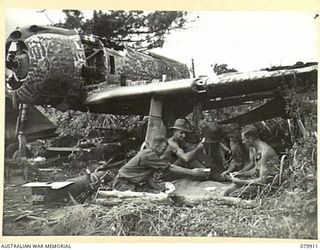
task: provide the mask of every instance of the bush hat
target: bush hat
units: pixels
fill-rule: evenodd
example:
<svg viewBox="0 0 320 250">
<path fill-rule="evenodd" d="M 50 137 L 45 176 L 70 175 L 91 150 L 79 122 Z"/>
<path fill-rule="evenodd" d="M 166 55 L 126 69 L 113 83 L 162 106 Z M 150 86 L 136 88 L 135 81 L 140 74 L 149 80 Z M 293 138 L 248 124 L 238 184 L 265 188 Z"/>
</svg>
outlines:
<svg viewBox="0 0 320 250">
<path fill-rule="evenodd" d="M 186 132 L 192 132 L 190 123 L 189 122 L 187 119 L 180 118 L 176 120 L 173 126 L 168 129 L 174 129 Z"/>
</svg>

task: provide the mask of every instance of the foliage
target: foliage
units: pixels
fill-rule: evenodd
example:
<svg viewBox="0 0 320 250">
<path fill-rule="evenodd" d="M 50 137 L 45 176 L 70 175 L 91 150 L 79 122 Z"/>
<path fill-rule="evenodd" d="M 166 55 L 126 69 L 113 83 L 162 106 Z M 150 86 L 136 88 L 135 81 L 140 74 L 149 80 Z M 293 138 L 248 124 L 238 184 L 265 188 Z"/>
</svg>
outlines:
<svg viewBox="0 0 320 250">
<path fill-rule="evenodd" d="M 57 26 L 63 26 L 64 28 L 71 29 L 80 29 L 84 24 L 85 26 L 85 21 L 83 21 L 84 17 L 82 12 L 78 10 L 63 10 L 63 12 L 66 16 L 65 23 L 63 24 L 57 24 Z"/>
<path fill-rule="evenodd" d="M 142 11 L 113 11 L 93 11 L 93 18 L 84 20 L 83 12 L 77 10 L 64 10 L 63 12 L 67 15 L 64 23 L 55 24 L 58 26 L 71 29 L 75 28 L 85 34 L 91 34 L 107 38 L 109 40 L 119 45 L 125 42 L 130 46 L 136 49 L 141 50 L 150 49 L 163 46 L 165 40 L 165 36 L 172 30 L 183 29 L 187 21 L 186 16 L 188 12 L 180 11 L 150 11 L 146 12 Z"/>
<path fill-rule="evenodd" d="M 226 64 L 220 64 L 220 65 L 216 63 L 214 66 L 210 65 L 213 67 L 213 72 L 217 74 L 218 75 L 222 74 L 227 73 L 237 72 L 238 71 L 233 68 L 228 68 L 228 65 Z"/>
<path fill-rule="evenodd" d="M 38 107 L 41 111 L 57 124 L 59 136 L 46 142 L 46 146 L 65 147 L 72 147 L 91 148 L 90 152 L 83 151 L 77 152 L 72 152 L 68 157 L 74 160 L 75 165 L 82 165 L 82 162 L 105 160 L 113 159 L 114 161 L 121 160 L 125 157 L 131 158 L 133 153 L 139 149 L 145 138 L 147 118 L 142 116 L 131 116 L 88 113 L 76 111 L 61 112 L 51 108 L 46 108 Z M 42 149 L 44 145 L 38 145 L 33 144 L 33 148 Z M 45 155 L 45 150 L 41 155 Z"/>
<path fill-rule="evenodd" d="M 292 117 L 293 117 L 295 122 L 300 120 L 303 124 L 309 131 L 313 132 L 317 130 L 317 85 L 309 85 L 306 83 L 307 87 L 303 85 L 299 87 L 294 80 L 289 84 L 293 87 L 285 89 L 285 93 L 287 105 L 287 113 Z M 299 132 L 298 124 L 294 124 L 297 125 L 293 129 L 295 133 L 295 136 L 303 136 L 300 130 Z M 307 78 L 304 82 L 308 82 Z"/>
<path fill-rule="evenodd" d="M 141 201 L 125 201 L 118 205 L 106 207 L 94 205 L 81 205 L 66 207 L 57 210 L 50 218 L 60 220 L 57 224 L 50 226 L 42 222 L 37 221 L 29 223 L 27 232 L 31 235 L 85 235 L 118 236 L 182 236 L 205 237 L 244 237 L 267 238 L 303 238 L 300 230 L 302 225 L 296 223 L 296 218 L 288 218 L 288 214 L 286 210 L 281 208 L 263 209 L 259 207 L 249 209 L 235 206 L 229 206 L 217 201 L 209 201 L 198 204 L 191 204 L 183 205 L 175 204 L 145 202 Z"/>
<path fill-rule="evenodd" d="M 297 228 L 299 232 L 299 238 L 316 238 L 317 234 L 317 159 L 315 146 L 317 143 L 316 137 L 312 136 L 311 137 L 300 139 L 287 154 L 287 158 L 285 162 L 282 177 L 283 182 L 273 197 L 269 198 L 265 197 L 261 197 L 265 207 L 270 209 L 273 208 L 282 209 L 287 211 L 286 219 L 285 223 L 287 224 L 289 220 L 296 218 Z"/>
<path fill-rule="evenodd" d="M 278 117 L 269 120 L 257 122 L 253 124 L 256 126 L 259 132 L 259 138 L 266 142 L 272 147 L 275 149 L 278 154 L 285 154 L 292 146 L 292 144 L 289 132 L 288 124 L 287 120 L 286 120 L 282 118 Z"/>
<path fill-rule="evenodd" d="M 143 137 L 142 133 L 143 128 L 146 124 L 146 119 L 142 116 L 125 116 L 105 114 L 101 114 L 86 112 L 74 111 L 70 110 L 66 112 L 62 112 L 51 108 L 42 108 L 41 110 L 53 121 L 58 125 L 58 131 L 62 137 L 67 135 L 84 139 L 104 136 L 109 138 L 109 141 L 120 139 L 126 136 L 129 136 L 136 132 L 136 130 L 139 130 L 138 138 Z"/>
</svg>

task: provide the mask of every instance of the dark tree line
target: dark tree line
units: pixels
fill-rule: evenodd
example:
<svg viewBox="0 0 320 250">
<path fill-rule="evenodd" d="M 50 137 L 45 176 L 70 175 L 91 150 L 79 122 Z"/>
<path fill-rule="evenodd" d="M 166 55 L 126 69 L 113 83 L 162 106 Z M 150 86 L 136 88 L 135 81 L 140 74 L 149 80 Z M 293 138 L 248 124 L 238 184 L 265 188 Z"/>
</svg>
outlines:
<svg viewBox="0 0 320 250">
<path fill-rule="evenodd" d="M 57 26 L 72 29 L 78 29 L 81 34 L 91 34 L 104 37 L 118 44 L 125 43 L 138 50 L 143 50 L 155 48 L 164 46 L 165 37 L 171 30 L 184 29 L 187 21 L 187 12 L 181 11 L 154 11 L 150 12 L 138 11 L 97 11 L 93 11 L 93 17 L 90 19 L 86 19 L 81 11 L 77 10 L 63 10 L 66 16 L 65 22 L 54 25 Z"/>
</svg>

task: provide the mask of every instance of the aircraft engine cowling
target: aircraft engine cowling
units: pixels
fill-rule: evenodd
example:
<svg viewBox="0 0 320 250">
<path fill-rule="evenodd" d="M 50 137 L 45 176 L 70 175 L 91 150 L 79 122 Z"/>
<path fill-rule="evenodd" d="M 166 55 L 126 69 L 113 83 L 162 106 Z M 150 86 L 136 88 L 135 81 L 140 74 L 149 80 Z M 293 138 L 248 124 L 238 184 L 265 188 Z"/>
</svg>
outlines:
<svg viewBox="0 0 320 250">
<path fill-rule="evenodd" d="M 85 63 L 85 55 L 83 46 L 80 37 L 76 31 L 72 30 L 68 30 L 52 27 L 34 25 L 18 29 L 11 33 L 6 42 L 6 76 L 11 70 L 11 75 L 6 78 L 6 84 L 10 93 L 14 96 L 15 100 L 20 103 L 37 104 L 52 104 L 56 106 L 60 103 L 71 102 L 76 102 L 81 95 L 81 89 L 83 82 L 81 75 L 81 71 L 82 67 Z"/>
</svg>

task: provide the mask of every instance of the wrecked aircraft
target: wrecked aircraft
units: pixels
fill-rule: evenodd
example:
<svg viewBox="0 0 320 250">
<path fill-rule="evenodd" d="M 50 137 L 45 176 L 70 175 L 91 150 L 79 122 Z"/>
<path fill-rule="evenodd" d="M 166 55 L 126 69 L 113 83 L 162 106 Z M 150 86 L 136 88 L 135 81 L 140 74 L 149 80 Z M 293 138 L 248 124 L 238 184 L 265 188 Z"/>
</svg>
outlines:
<svg viewBox="0 0 320 250">
<path fill-rule="evenodd" d="M 111 86 L 128 86 L 139 85 L 162 80 L 164 74 L 168 81 L 187 78 L 189 77 L 188 69 L 185 65 L 175 61 L 152 53 L 146 54 L 137 52 L 126 46 L 114 46 L 108 41 L 102 38 L 94 36 L 80 36 L 76 31 L 52 27 L 32 25 L 28 27 L 20 28 L 11 33 L 6 42 L 6 53 L 7 57 L 6 68 L 12 71 L 12 77 L 6 82 L 18 102 L 34 104 L 49 104 L 61 109 L 83 109 L 85 105 L 85 99 L 90 92 L 104 89 Z"/>
<path fill-rule="evenodd" d="M 173 60 L 150 53 L 146 54 L 134 51 L 130 48 L 125 46 L 115 46 L 111 42 L 99 37 L 79 35 L 76 31 L 52 27 L 34 25 L 18 29 L 10 34 L 6 42 L 6 68 L 12 72 L 12 76 L 6 81 L 9 93 L 13 101 L 17 103 L 51 105 L 62 110 L 74 109 L 100 113 L 149 115 L 151 99 L 161 102 L 161 108 L 166 112 L 160 112 L 165 121 L 165 125 L 169 126 L 173 123 L 174 117 L 184 116 L 191 112 L 196 105 L 201 105 L 202 110 L 243 104 L 247 101 L 263 99 L 279 99 L 282 107 L 284 102 L 280 99 L 285 88 L 294 85 L 301 90 L 316 85 L 317 77 L 317 63 L 298 64 L 290 67 L 281 67 L 246 73 L 233 73 L 220 75 L 216 77 L 200 77 L 196 79 L 189 79 L 189 74 L 187 66 Z M 274 116 L 285 116 L 284 111 L 280 109 Z M 166 83 L 159 84 L 165 78 Z"/>
<path fill-rule="evenodd" d="M 152 53 L 142 53 L 135 51 L 128 47 L 115 45 L 111 42 L 101 37 L 80 35 L 76 31 L 44 26 L 33 25 L 16 29 L 9 36 L 6 42 L 6 70 L 12 74 L 6 80 L 7 93 L 15 106 L 19 103 L 29 105 L 50 105 L 60 110 L 65 111 L 70 109 L 98 113 L 103 113 L 125 115 L 148 115 L 149 119 L 147 132 L 145 141 L 149 141 L 157 135 L 164 133 L 166 127 L 170 127 L 177 117 L 185 116 L 195 110 L 207 110 L 244 104 L 249 101 L 258 100 L 269 100 L 266 104 L 241 116 L 232 118 L 221 122 L 223 124 L 237 122 L 242 125 L 279 116 L 286 118 L 286 92 L 288 88 L 294 88 L 298 93 L 317 87 L 317 63 L 300 63 L 287 67 L 280 67 L 245 73 L 228 73 L 213 77 L 201 77 L 191 80 L 187 66 L 171 59 L 156 55 Z"/>
</svg>

